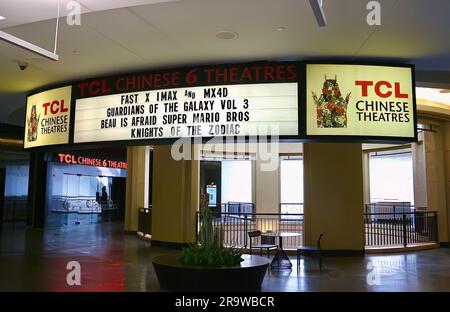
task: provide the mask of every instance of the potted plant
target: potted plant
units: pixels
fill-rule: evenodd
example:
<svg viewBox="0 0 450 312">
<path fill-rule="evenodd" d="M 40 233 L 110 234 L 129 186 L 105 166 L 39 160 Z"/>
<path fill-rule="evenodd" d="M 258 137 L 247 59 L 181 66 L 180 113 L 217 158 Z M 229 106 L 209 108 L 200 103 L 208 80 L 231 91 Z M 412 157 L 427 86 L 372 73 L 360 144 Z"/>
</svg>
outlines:
<svg viewBox="0 0 450 312">
<path fill-rule="evenodd" d="M 153 265 L 161 287 L 166 290 L 177 291 L 255 291 L 259 290 L 270 262 L 267 258 L 256 256 L 243 255 L 241 249 L 224 247 L 221 239 L 213 225 L 212 215 L 209 209 L 208 198 L 201 190 L 200 199 L 200 224 L 198 241 L 190 244 L 182 249 L 180 256 L 172 255 L 159 256 L 153 259 Z"/>
<path fill-rule="evenodd" d="M 209 208 L 209 201 L 208 194 L 203 193 L 203 189 L 201 189 L 200 200 L 200 226 L 198 238 L 198 242 L 193 243 L 183 248 L 179 260 L 182 264 L 193 265 L 226 266 L 237 265 L 244 260 L 242 257 L 242 250 L 235 248 L 224 248 L 219 230 L 219 229 L 213 227 L 213 217 Z"/>
</svg>

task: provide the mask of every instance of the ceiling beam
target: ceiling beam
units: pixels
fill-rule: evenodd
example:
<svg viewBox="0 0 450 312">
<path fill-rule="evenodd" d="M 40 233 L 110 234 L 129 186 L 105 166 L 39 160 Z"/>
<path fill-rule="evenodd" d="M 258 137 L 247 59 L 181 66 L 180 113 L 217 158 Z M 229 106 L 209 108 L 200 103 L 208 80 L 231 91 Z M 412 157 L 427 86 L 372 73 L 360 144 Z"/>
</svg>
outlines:
<svg viewBox="0 0 450 312">
<path fill-rule="evenodd" d="M 2 40 L 19 47 L 27 50 L 33 53 L 37 54 L 46 58 L 53 61 L 57 61 L 59 60 L 59 56 L 57 54 L 40 47 L 24 40 L 9 34 L 3 31 L 0 31 L 0 40 Z"/>
<path fill-rule="evenodd" d="M 316 19 L 319 26 L 319 27 L 323 27 L 327 26 L 327 23 L 325 15 L 323 9 L 323 0 L 309 0 L 310 4 Z"/>
</svg>

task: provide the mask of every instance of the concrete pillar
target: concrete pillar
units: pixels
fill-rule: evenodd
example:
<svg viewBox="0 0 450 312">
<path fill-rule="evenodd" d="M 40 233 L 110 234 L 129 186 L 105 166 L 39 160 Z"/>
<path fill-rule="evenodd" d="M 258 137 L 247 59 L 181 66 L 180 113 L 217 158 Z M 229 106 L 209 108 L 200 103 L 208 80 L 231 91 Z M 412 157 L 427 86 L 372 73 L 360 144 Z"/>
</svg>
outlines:
<svg viewBox="0 0 450 312">
<path fill-rule="evenodd" d="M 447 236 L 439 236 L 440 242 L 445 242 L 448 247 L 450 239 L 450 122 L 446 122 L 443 126 L 444 138 L 444 156 L 445 178 L 446 202 L 446 210 L 443 209 L 442 215 L 438 215 L 438 219 L 442 219 L 444 220 L 441 225 L 445 228 L 441 231 L 447 233 Z"/>
<path fill-rule="evenodd" d="M 280 167 L 278 166 L 276 170 L 268 171 L 261 171 L 261 159 L 257 158 L 254 162 L 254 178 L 255 184 L 254 188 L 255 194 L 255 205 L 257 213 L 279 213 L 280 211 L 279 207 L 280 201 Z"/>
<path fill-rule="evenodd" d="M 449 166 L 444 163 L 444 139 L 446 127 L 442 124 L 438 125 L 433 125 L 433 129 L 437 132 L 431 132 L 427 131 L 423 132 L 425 170 L 426 188 L 426 197 L 428 210 L 433 211 L 437 211 L 438 219 L 438 237 L 441 242 L 449 242 L 448 223 L 448 217 L 446 193 L 446 187 L 448 180 L 445 168 Z"/>
<path fill-rule="evenodd" d="M 370 157 L 369 152 L 365 152 L 362 154 L 363 158 L 363 188 L 364 194 L 363 192 L 364 204 L 364 212 L 367 205 L 371 203 L 370 190 Z"/>
<path fill-rule="evenodd" d="M 254 188 L 256 213 L 280 213 L 281 190 L 280 185 L 281 178 L 280 161 L 280 155 L 300 156 L 303 152 L 302 145 L 301 143 L 280 143 L 279 148 L 279 156 L 277 157 L 278 165 L 274 170 L 268 171 L 261 171 L 262 165 L 268 161 L 267 159 L 262 160 L 259 154 L 256 154 L 254 165 L 254 179 L 255 183 Z"/>
<path fill-rule="evenodd" d="M 315 246 L 320 233 L 325 233 L 321 243 L 324 250 L 346 251 L 358 253 L 362 253 L 364 248 L 364 228 L 363 217 L 364 201 L 363 178 L 363 161 L 361 144 L 331 143 L 304 143 L 304 151 L 305 219 L 304 243 L 308 246 Z"/>
<path fill-rule="evenodd" d="M 126 186 L 125 223 L 125 232 L 136 232 L 138 229 L 138 214 L 139 208 L 148 207 L 149 169 L 149 157 L 150 153 L 149 146 L 136 146 L 127 148 L 127 165 L 128 163 Z"/>
<path fill-rule="evenodd" d="M 419 209 L 422 207 L 428 207 L 427 194 L 426 167 L 425 160 L 425 156 L 423 136 L 423 132 L 418 134 L 418 142 L 414 143 L 411 148 L 412 152 L 413 171 L 414 191 L 414 205 Z"/>
<path fill-rule="evenodd" d="M 192 160 L 183 160 L 177 161 L 172 158 L 171 153 L 171 145 L 154 146 L 153 155 L 153 188 L 152 192 L 153 196 L 152 217 L 152 244 L 164 246 L 175 246 L 186 243 L 193 242 L 195 238 L 196 215 L 199 205 L 199 186 L 200 182 L 199 177 L 200 170 L 199 149 L 198 145 L 191 145 L 191 154 Z"/>
</svg>

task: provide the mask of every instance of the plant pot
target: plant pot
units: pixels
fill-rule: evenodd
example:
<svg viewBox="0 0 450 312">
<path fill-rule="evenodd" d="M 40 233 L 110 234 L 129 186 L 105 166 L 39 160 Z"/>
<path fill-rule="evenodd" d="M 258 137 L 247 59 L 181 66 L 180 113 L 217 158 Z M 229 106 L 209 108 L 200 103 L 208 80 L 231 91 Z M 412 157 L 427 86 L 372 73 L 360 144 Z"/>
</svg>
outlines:
<svg viewBox="0 0 450 312">
<path fill-rule="evenodd" d="M 179 262 L 177 255 L 165 255 L 156 257 L 152 261 L 161 289 L 171 291 L 195 291 L 199 292 L 236 291 L 259 291 L 270 262 L 267 258 L 257 256 L 243 255 L 244 261 L 237 265 L 229 266 L 200 266 L 186 265 Z"/>
</svg>

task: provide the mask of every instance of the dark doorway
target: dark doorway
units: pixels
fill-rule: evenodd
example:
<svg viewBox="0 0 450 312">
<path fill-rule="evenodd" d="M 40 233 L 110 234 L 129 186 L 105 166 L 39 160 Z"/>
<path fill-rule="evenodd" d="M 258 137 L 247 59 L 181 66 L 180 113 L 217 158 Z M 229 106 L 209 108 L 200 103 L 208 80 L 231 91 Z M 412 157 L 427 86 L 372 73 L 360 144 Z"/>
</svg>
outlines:
<svg viewBox="0 0 450 312">
<path fill-rule="evenodd" d="M 150 149 L 149 164 L 149 177 L 148 202 L 148 208 L 151 208 L 152 206 L 152 198 L 153 180 L 153 151 L 154 150 Z"/>
<path fill-rule="evenodd" d="M 3 221 L 3 216 L 5 193 L 5 187 L 6 173 L 6 169 L 4 168 L 0 168 L 0 230 L 2 229 Z"/>
<path fill-rule="evenodd" d="M 111 191 L 111 198 L 115 206 L 115 215 L 113 216 L 112 221 L 124 220 L 125 218 L 125 207 L 126 185 L 126 178 L 113 178 L 112 180 Z"/>
<path fill-rule="evenodd" d="M 221 161 L 201 161 L 200 166 L 200 185 L 205 192 L 210 192 L 210 207 L 212 211 L 221 212 Z M 215 198 L 215 204 L 212 202 L 213 198 Z M 212 196 L 213 192 L 215 192 L 215 196 Z"/>
</svg>

